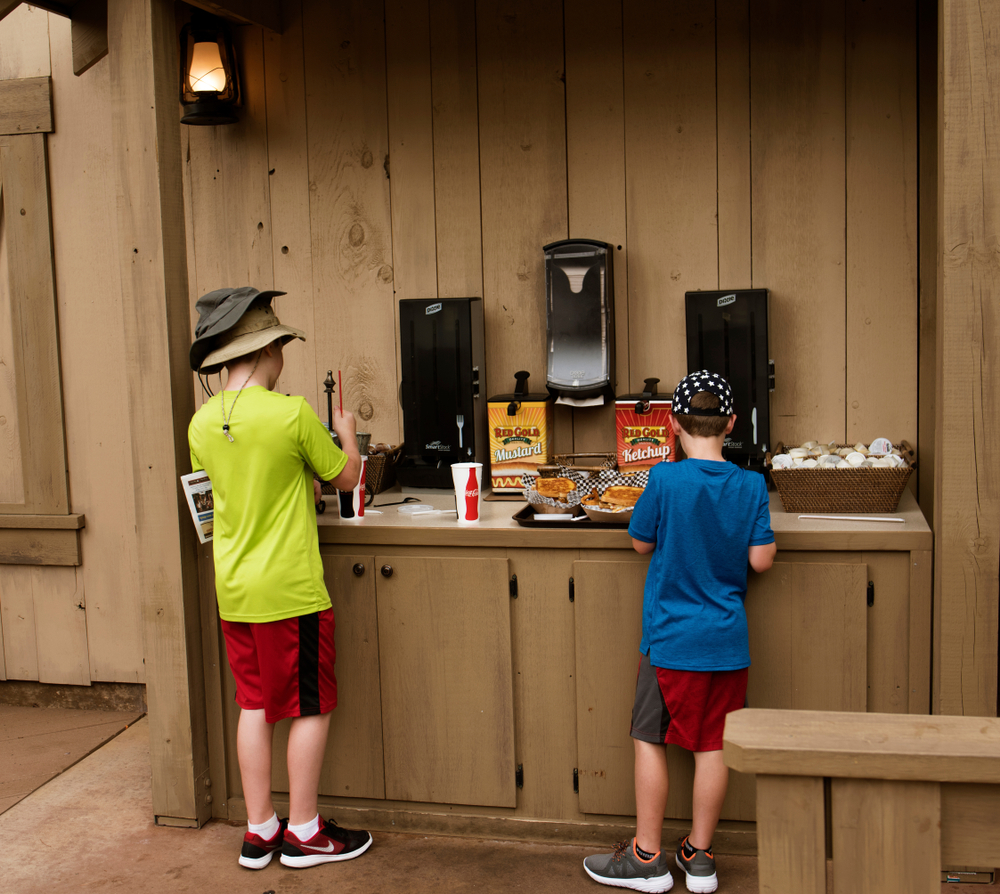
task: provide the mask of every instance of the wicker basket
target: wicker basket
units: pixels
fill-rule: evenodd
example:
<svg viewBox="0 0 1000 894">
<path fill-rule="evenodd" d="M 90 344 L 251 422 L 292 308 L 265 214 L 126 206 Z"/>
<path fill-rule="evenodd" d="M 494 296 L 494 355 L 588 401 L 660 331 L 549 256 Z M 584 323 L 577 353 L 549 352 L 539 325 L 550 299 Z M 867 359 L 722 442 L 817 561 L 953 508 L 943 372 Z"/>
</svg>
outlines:
<svg viewBox="0 0 1000 894">
<path fill-rule="evenodd" d="M 771 454 L 766 454 L 765 463 L 786 512 L 828 513 L 845 512 L 892 512 L 896 510 L 901 496 L 916 465 L 914 451 L 908 443 L 904 441 L 896 447 L 908 464 L 895 468 L 834 469 L 776 469 L 771 466 Z M 776 453 L 784 453 L 784 445 L 778 443 Z"/>
<path fill-rule="evenodd" d="M 365 485 L 366 503 L 370 503 L 375 495 L 393 486 L 396 481 L 395 467 L 402 453 L 403 444 L 390 450 L 388 454 L 370 454 L 366 457 L 365 470 Z M 336 487 L 329 483 L 322 485 L 322 494 L 331 495 L 338 493 Z"/>
</svg>

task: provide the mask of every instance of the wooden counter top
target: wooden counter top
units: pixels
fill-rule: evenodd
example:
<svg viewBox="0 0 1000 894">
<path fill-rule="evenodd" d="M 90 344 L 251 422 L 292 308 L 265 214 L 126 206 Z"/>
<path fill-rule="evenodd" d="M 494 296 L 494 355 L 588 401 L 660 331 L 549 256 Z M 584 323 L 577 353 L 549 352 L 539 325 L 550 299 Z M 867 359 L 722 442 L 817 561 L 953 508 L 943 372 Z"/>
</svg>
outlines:
<svg viewBox="0 0 1000 894">
<path fill-rule="evenodd" d="M 399 512 L 399 506 L 386 506 L 376 514 L 380 504 L 395 502 L 412 495 L 435 509 L 454 509 L 454 496 L 446 491 L 430 491 L 402 494 L 395 488 L 377 495 L 362 520 L 342 520 L 337 516 L 336 497 L 327 497 L 327 513 L 318 516 L 320 544 L 370 544 L 593 549 L 610 548 L 631 549 L 631 539 L 624 524 L 621 529 L 593 528 L 579 521 L 579 528 L 556 528 L 522 527 L 512 516 L 523 508 L 524 502 L 484 500 L 481 505 L 481 522 L 475 526 L 459 526 L 454 515 L 435 515 L 415 516 Z M 770 492 L 771 523 L 779 550 L 932 550 L 932 534 L 911 492 L 905 490 L 896 513 L 864 514 L 868 517 L 901 517 L 905 522 L 847 521 L 799 519 L 799 513 L 784 513 L 777 491 Z"/>
</svg>

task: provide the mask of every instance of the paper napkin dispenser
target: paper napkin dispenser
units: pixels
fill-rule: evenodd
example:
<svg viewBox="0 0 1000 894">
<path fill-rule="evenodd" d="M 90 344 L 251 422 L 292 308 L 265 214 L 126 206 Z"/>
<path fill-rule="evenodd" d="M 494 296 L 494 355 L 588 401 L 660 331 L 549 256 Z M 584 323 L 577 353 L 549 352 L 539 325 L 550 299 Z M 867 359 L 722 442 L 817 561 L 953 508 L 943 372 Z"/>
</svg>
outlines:
<svg viewBox="0 0 1000 894">
<path fill-rule="evenodd" d="M 547 357 L 547 386 L 558 402 L 577 406 L 600 405 L 614 397 L 614 331 L 613 246 L 604 242 L 580 239 L 554 242 L 544 246 L 546 281 Z"/>
<path fill-rule="evenodd" d="M 769 359 L 768 334 L 768 292 L 765 288 L 729 291 L 699 291 L 686 293 L 687 372 L 706 369 L 724 376 L 732 388 L 737 419 L 733 430 L 725 442 L 725 455 L 728 460 L 743 467 L 763 471 L 764 455 L 770 448 L 770 393 L 773 389 L 773 365 Z"/>
</svg>

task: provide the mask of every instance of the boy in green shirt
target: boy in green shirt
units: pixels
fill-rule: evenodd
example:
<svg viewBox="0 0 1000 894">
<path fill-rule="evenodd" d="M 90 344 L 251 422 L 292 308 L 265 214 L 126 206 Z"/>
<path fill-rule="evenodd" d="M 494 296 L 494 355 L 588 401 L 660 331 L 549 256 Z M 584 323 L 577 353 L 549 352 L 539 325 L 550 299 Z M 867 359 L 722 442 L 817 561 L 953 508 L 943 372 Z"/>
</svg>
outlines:
<svg viewBox="0 0 1000 894">
<path fill-rule="evenodd" d="M 207 375 L 227 368 L 227 385 L 196 412 L 188 428 L 192 471 L 205 470 L 212 482 L 214 503 L 214 558 L 219 612 L 241 711 L 237 735 L 237 750 L 249 822 L 239 861 L 245 868 L 262 869 L 279 850 L 281 863 L 298 868 L 357 857 L 371 846 L 370 833 L 344 829 L 318 815 L 318 786 L 331 713 L 337 702 L 333 611 L 324 580 L 314 508 L 314 475 L 348 491 L 358 482 L 361 466 L 353 414 L 336 411 L 332 422 L 343 446 L 341 450 L 303 397 L 289 397 L 273 391 L 282 369 L 284 344 L 305 334 L 280 323 L 271 306 L 271 298 L 285 293 L 244 288 L 216 290 L 200 298 L 196 306 L 200 316 L 190 354 L 191 368 Z M 292 717 L 287 750 L 290 809 L 288 821 L 278 819 L 271 800 L 271 754 L 274 722 Z"/>
</svg>

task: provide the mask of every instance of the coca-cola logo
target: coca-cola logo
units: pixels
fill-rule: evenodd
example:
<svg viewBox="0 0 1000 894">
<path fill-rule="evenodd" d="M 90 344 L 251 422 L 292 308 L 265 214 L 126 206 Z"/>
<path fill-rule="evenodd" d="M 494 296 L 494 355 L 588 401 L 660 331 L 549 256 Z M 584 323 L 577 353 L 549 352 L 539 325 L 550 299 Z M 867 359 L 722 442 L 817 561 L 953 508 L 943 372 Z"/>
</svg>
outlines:
<svg viewBox="0 0 1000 894">
<path fill-rule="evenodd" d="M 465 491 L 466 497 L 478 497 L 480 490 L 478 489 L 468 489 Z"/>
</svg>

